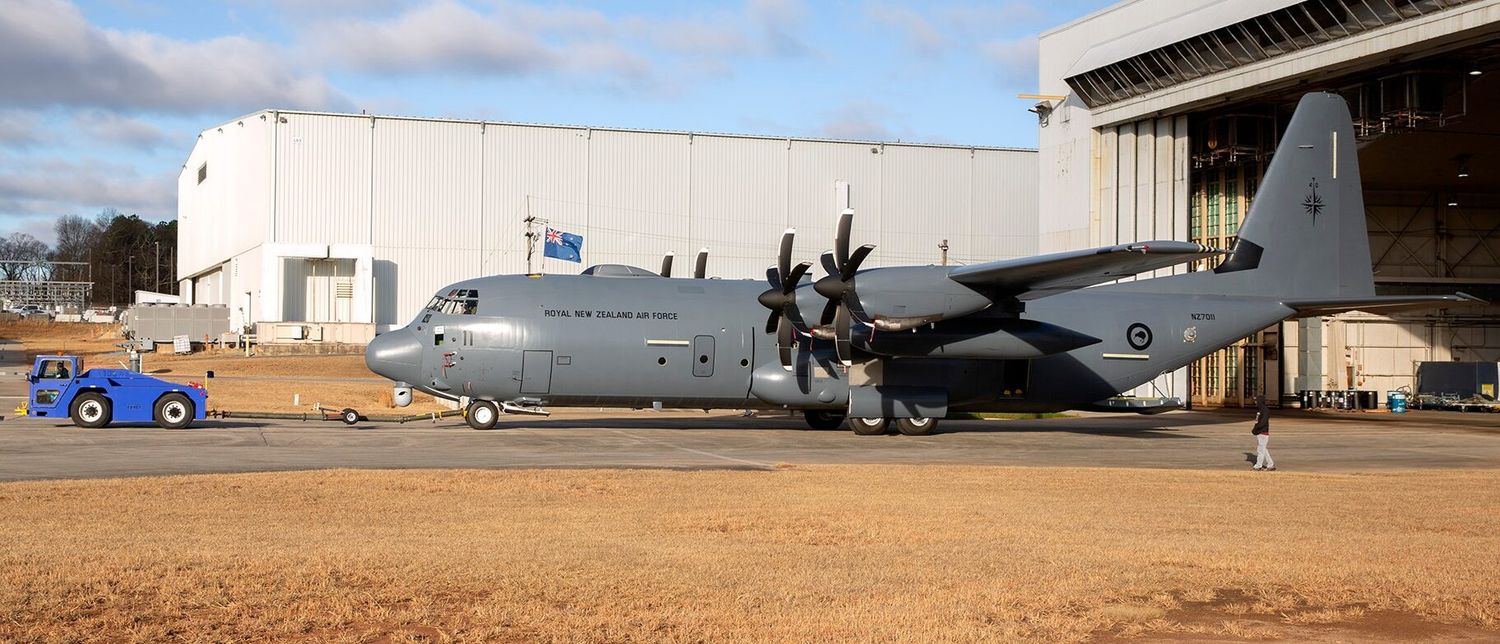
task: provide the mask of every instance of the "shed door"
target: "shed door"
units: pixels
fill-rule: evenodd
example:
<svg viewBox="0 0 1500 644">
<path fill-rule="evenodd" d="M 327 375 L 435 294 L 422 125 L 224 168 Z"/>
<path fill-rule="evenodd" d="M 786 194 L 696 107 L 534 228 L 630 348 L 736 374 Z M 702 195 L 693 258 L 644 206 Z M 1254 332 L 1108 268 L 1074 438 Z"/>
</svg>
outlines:
<svg viewBox="0 0 1500 644">
<path fill-rule="evenodd" d="M 549 394 L 553 355 L 553 351 L 523 351 L 522 380 L 520 394 Z"/>
<path fill-rule="evenodd" d="M 713 336 L 705 335 L 699 335 L 693 339 L 693 375 L 697 377 L 712 377 L 714 370 L 715 340 Z"/>
</svg>

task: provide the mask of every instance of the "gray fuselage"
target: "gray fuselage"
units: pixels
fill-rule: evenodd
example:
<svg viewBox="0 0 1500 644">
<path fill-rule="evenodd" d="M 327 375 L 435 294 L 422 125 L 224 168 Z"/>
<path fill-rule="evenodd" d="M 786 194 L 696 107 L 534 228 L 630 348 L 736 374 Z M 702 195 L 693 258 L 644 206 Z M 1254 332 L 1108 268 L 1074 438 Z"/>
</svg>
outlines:
<svg viewBox="0 0 1500 644">
<path fill-rule="evenodd" d="M 976 411 L 1050 411 L 1088 406 L 1175 369 L 1293 313 L 1272 298 L 1204 294 L 1213 273 L 1196 273 L 1083 289 L 1028 302 L 1018 318 L 1050 323 L 1099 338 L 1099 342 L 1063 353 L 1027 360 L 876 356 L 862 352 L 848 371 L 830 356 L 831 342 L 800 335 L 801 348 L 795 372 L 784 369 L 777 358 L 775 336 L 762 329 L 766 311 L 755 299 L 766 287 L 762 281 L 568 275 L 483 277 L 456 283 L 440 291 L 436 310 L 423 310 L 409 326 L 380 335 L 370 346 L 367 361 L 375 372 L 436 396 L 562 406 L 617 406 L 636 407 L 844 409 L 850 386 L 945 388 L 949 409 Z M 471 314 L 441 302 L 442 294 L 478 294 Z M 822 300 L 805 280 L 796 293 L 805 310 L 816 310 Z"/>
</svg>

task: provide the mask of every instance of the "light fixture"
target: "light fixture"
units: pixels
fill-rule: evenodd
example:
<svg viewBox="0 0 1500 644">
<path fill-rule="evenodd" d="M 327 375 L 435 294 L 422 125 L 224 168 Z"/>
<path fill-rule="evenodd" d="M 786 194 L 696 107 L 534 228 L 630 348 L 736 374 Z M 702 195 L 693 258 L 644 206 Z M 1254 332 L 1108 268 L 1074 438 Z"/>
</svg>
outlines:
<svg viewBox="0 0 1500 644">
<path fill-rule="evenodd" d="M 1450 197 L 1447 203 L 1447 207 L 1459 207 L 1459 203 L 1455 195 L 1454 197 Z"/>
<path fill-rule="evenodd" d="M 1470 177 L 1470 171 L 1466 161 L 1472 156 L 1468 154 L 1460 154 L 1451 159 L 1456 163 L 1457 169 L 1457 177 L 1461 179 Z"/>
<path fill-rule="evenodd" d="M 1474 69 L 1470 71 L 1469 70 L 1468 75 L 1473 76 L 1479 76 L 1483 74 L 1483 71 L 1478 69 Z"/>
</svg>

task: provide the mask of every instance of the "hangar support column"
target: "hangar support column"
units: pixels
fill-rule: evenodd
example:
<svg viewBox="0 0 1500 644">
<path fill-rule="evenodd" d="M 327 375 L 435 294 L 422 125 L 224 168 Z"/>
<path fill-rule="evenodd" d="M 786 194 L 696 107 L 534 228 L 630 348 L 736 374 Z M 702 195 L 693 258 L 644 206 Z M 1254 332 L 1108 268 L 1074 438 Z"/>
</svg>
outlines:
<svg viewBox="0 0 1500 644">
<path fill-rule="evenodd" d="M 1178 116 L 1136 121 L 1101 127 L 1092 139 L 1099 148 L 1094 151 L 1099 172 L 1091 205 L 1097 210 L 1090 217 L 1095 221 L 1093 245 L 1100 246 L 1151 240 L 1188 240 L 1189 188 L 1191 173 L 1188 117 Z M 1166 396 L 1187 398 L 1188 394 L 1188 373 L 1183 369 L 1160 377 L 1126 394 L 1144 397 Z M 1184 267 L 1157 271 L 1154 277 L 1187 271 Z"/>
</svg>

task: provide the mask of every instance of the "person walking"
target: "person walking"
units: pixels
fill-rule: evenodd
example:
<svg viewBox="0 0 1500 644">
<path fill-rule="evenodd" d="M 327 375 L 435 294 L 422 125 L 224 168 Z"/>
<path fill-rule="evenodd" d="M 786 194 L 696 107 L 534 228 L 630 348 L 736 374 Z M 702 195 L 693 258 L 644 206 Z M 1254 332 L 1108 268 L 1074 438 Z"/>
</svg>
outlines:
<svg viewBox="0 0 1500 644">
<path fill-rule="evenodd" d="M 1256 439 L 1257 445 L 1257 459 L 1252 469 L 1256 471 L 1276 471 L 1275 465 L 1267 447 L 1269 439 L 1269 412 L 1264 396 L 1257 396 L 1256 402 L 1257 408 L 1257 413 L 1252 432 Z"/>
</svg>

